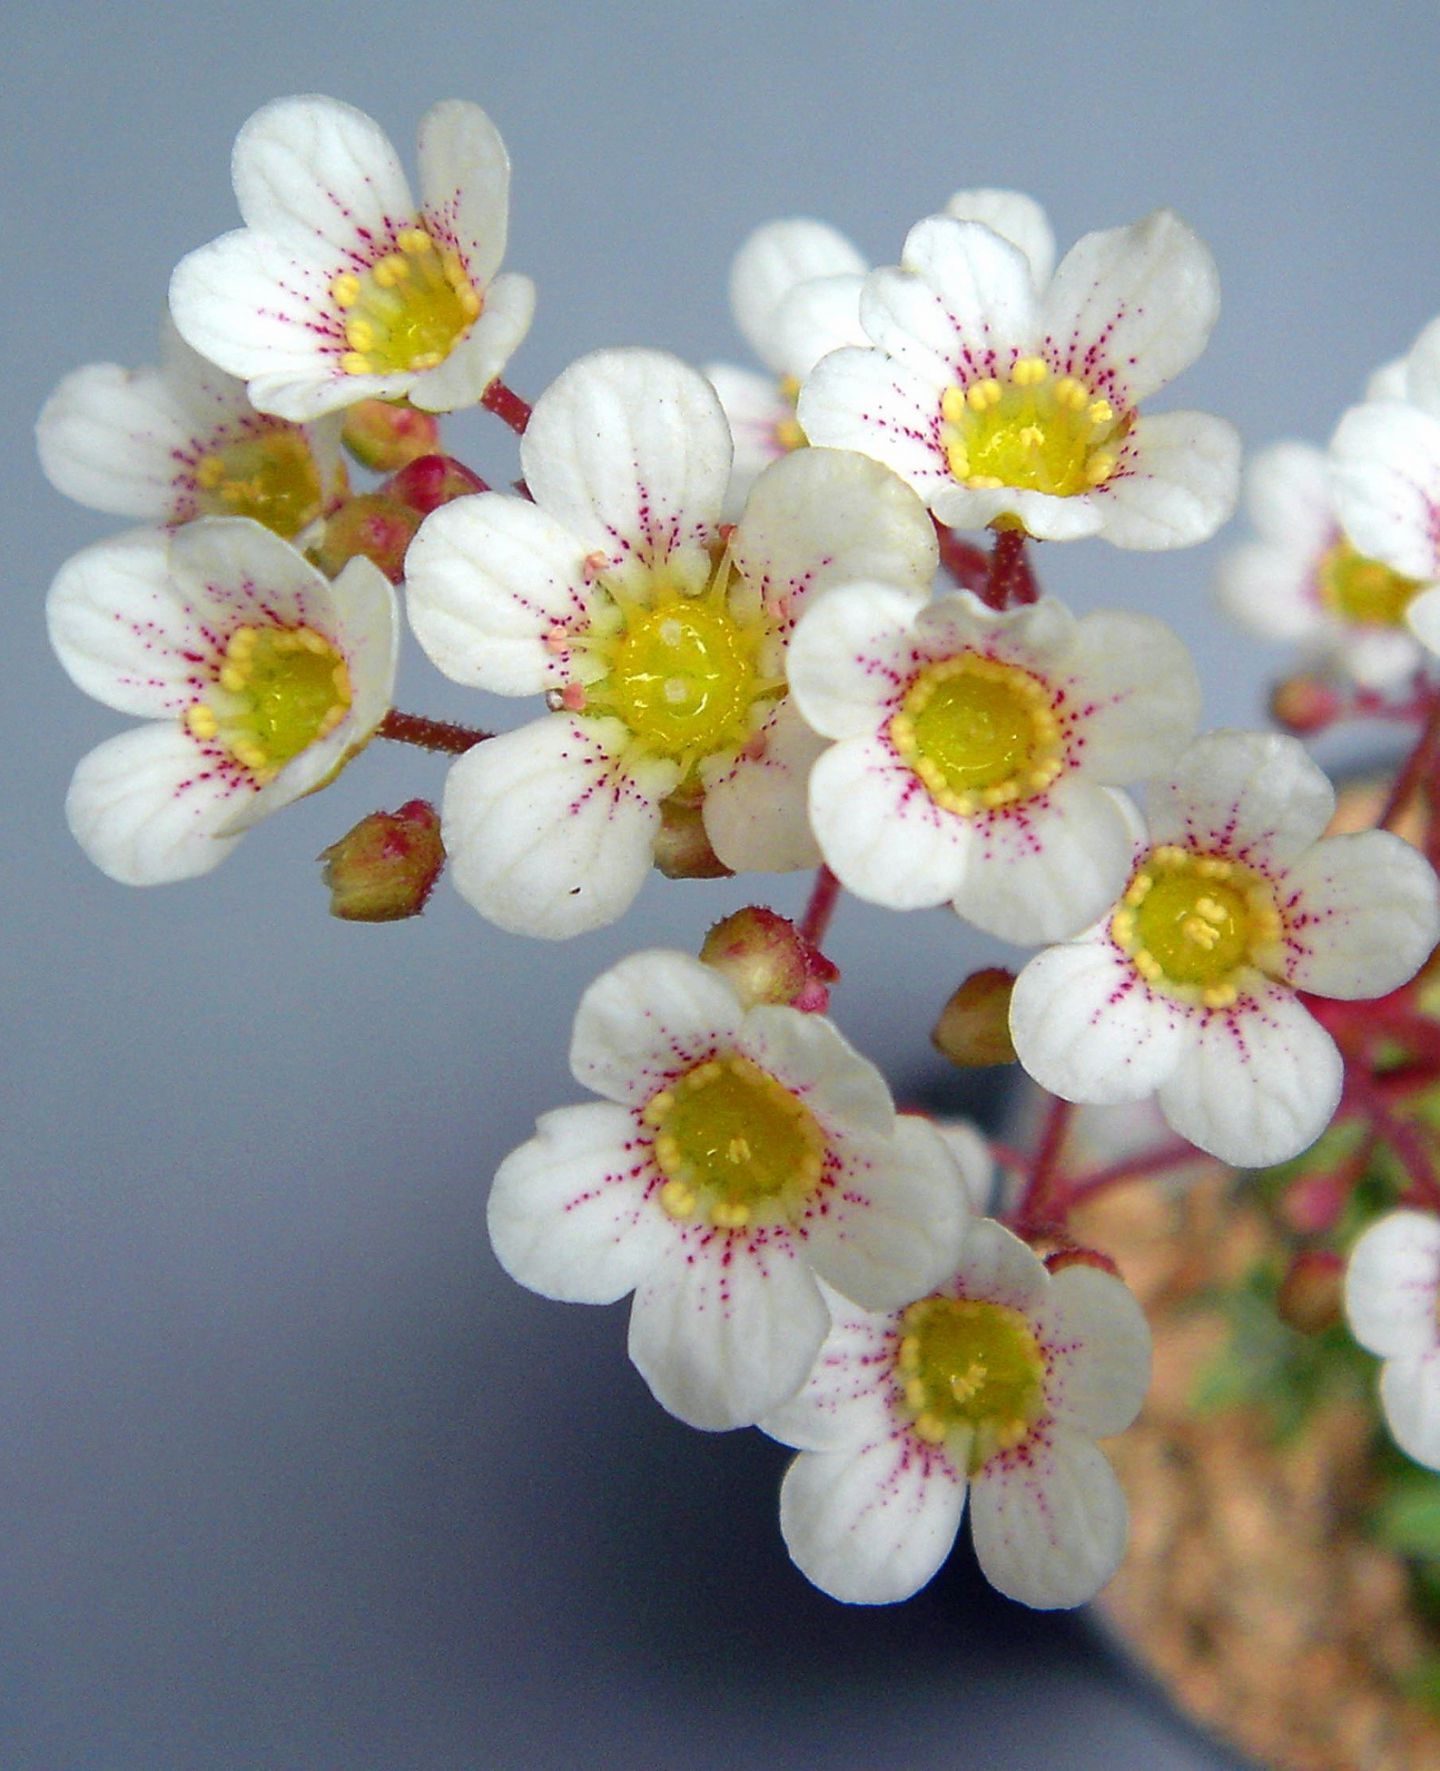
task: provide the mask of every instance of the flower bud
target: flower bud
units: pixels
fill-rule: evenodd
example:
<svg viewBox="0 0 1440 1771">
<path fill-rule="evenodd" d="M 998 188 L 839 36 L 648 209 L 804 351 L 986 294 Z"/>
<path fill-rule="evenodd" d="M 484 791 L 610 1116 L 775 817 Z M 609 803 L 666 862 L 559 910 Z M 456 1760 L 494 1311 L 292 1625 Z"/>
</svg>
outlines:
<svg viewBox="0 0 1440 1771">
<path fill-rule="evenodd" d="M 725 975 L 747 1007 L 764 1003 L 789 1005 L 808 1012 L 823 1012 L 829 1004 L 828 986 L 839 978 L 838 970 L 789 920 L 764 906 L 748 906 L 723 919 L 709 930 L 700 952 L 700 959 Z"/>
<path fill-rule="evenodd" d="M 381 486 L 381 491 L 423 516 L 456 498 L 487 490 L 486 483 L 461 462 L 444 454 L 430 453 L 410 461 Z"/>
<path fill-rule="evenodd" d="M 1010 996 L 1015 982 L 1014 974 L 1000 968 L 985 968 L 966 978 L 947 1002 L 930 1036 L 939 1053 L 961 1069 L 1015 1063 L 1016 1055 L 1009 1031 Z"/>
<path fill-rule="evenodd" d="M 394 813 L 376 812 L 365 817 L 320 856 L 323 880 L 331 894 L 330 913 L 340 919 L 373 922 L 399 920 L 420 914 L 444 865 L 439 816 L 432 804 L 419 799 L 410 801 Z"/>
<path fill-rule="evenodd" d="M 1351 1188 L 1334 1172 L 1304 1174 L 1288 1186 L 1280 1202 L 1280 1211 L 1287 1225 L 1300 1235 L 1311 1235 L 1327 1232 L 1337 1222 L 1350 1196 Z"/>
<path fill-rule="evenodd" d="M 380 473 L 391 473 L 419 457 L 433 454 L 439 447 L 439 425 L 436 418 L 407 404 L 370 399 L 349 407 L 344 414 L 342 441 L 349 453 L 365 467 Z"/>
<path fill-rule="evenodd" d="M 1339 1322 L 1342 1314 L 1344 1265 L 1339 1254 L 1327 1249 L 1309 1249 L 1298 1252 L 1281 1282 L 1277 1295 L 1277 1311 L 1287 1324 L 1305 1334 L 1317 1334 Z"/>
<path fill-rule="evenodd" d="M 327 520 L 322 538 L 311 552 L 317 566 L 328 576 L 334 578 L 352 558 L 363 555 L 379 567 L 393 585 L 403 580 L 405 553 L 422 519 L 413 509 L 381 492 L 362 494 L 347 500 Z"/>
<path fill-rule="evenodd" d="M 1092 1267 L 1118 1279 L 1123 1278 L 1115 1261 L 1102 1251 L 1080 1246 L 1072 1246 L 1060 1249 L 1045 1256 L 1043 1262 L 1050 1273 L 1055 1274 L 1067 1267 L 1081 1265 Z"/>
<path fill-rule="evenodd" d="M 669 879 L 729 877 L 731 871 L 715 855 L 704 827 L 700 799 L 674 795 L 661 804 L 661 822 L 654 841 L 654 862 L 658 870 Z"/>
<path fill-rule="evenodd" d="M 1313 735 L 1332 724 L 1340 712 L 1340 698 L 1336 688 L 1321 678 L 1303 673 L 1279 681 L 1272 688 L 1270 699 L 1270 716 L 1284 729 L 1298 736 Z"/>
</svg>

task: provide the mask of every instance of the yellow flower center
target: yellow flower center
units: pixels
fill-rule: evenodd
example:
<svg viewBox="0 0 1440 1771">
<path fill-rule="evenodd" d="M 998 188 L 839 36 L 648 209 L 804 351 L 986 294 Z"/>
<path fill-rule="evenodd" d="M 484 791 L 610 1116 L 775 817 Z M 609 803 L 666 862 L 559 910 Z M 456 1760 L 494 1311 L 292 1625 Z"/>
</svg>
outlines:
<svg viewBox="0 0 1440 1771">
<path fill-rule="evenodd" d="M 1063 749 L 1050 691 L 1040 680 L 1020 668 L 971 651 L 924 666 L 911 685 L 888 728 L 894 747 L 942 808 L 964 816 L 1025 800 L 1049 787 L 1063 767 Z"/>
<path fill-rule="evenodd" d="M 352 375 L 383 375 L 434 368 L 447 357 L 481 312 L 482 299 L 469 278 L 458 252 L 437 243 L 422 225 L 403 229 L 396 237 L 395 248 L 361 273 L 343 272 L 332 281 L 330 294 L 345 317 L 346 352 L 341 356 L 341 368 Z"/>
<path fill-rule="evenodd" d="M 973 1474 L 998 1453 L 1022 1443 L 1044 1406 L 1044 1361 L 1029 1323 L 1018 1310 L 993 1302 L 933 1295 L 908 1307 L 902 1317 L 895 1369 L 913 1433 L 925 1442 L 946 1447 L 953 1460 Z"/>
<path fill-rule="evenodd" d="M 651 573 L 639 590 L 606 587 L 610 605 L 599 613 L 591 631 L 570 641 L 593 659 L 597 677 L 574 702 L 561 695 L 560 704 L 621 719 L 644 752 L 681 762 L 682 778 L 699 758 L 742 746 L 754 730 L 765 703 L 785 690 L 784 678 L 768 676 L 762 671 L 762 651 L 769 636 L 763 608 L 741 609 L 730 595 L 728 555 L 698 594 L 689 594 L 660 568 Z"/>
<path fill-rule="evenodd" d="M 950 471 L 957 480 L 973 489 L 1016 488 L 1064 497 L 1085 493 L 1104 483 L 1115 470 L 1127 424 L 1106 398 L 1094 396 L 1086 384 L 1072 376 L 1053 378 L 1048 364 L 1037 356 L 1017 360 L 1006 378 L 988 377 L 947 389 L 942 397 L 940 435 Z"/>
<path fill-rule="evenodd" d="M 202 457 L 195 467 L 196 499 L 199 514 L 250 517 L 288 540 L 323 513 L 324 497 L 318 468 L 302 431 L 285 425 L 238 438 Z"/>
<path fill-rule="evenodd" d="M 1359 554 L 1347 540 L 1340 539 L 1322 557 L 1316 575 L 1321 602 L 1344 620 L 1361 624 L 1402 627 L 1408 606 L 1421 587 L 1419 581 L 1400 575 L 1382 563 Z"/>
<path fill-rule="evenodd" d="M 734 1053 L 705 1061 L 653 1096 L 643 1111 L 644 1121 L 655 1129 L 654 1158 L 666 1178 L 658 1196 L 662 1208 L 676 1219 L 704 1218 L 719 1229 L 736 1229 L 796 1220 L 816 1190 L 824 1170 L 825 1141 L 817 1121 L 794 1093 L 746 1058 Z"/>
<path fill-rule="evenodd" d="M 335 645 L 309 627 L 243 627 L 232 632 L 210 697 L 191 704 L 184 714 L 187 730 L 201 742 L 218 741 L 263 787 L 294 757 L 338 726 L 352 703 L 352 689 L 347 665 Z"/>
<path fill-rule="evenodd" d="M 1165 845 L 1153 849 L 1132 878 L 1109 928 L 1112 936 L 1147 982 L 1182 1000 L 1220 1009 L 1235 1002 L 1242 973 L 1251 969 L 1278 971 L 1281 921 L 1271 888 L 1259 875 L 1232 860 Z"/>
<path fill-rule="evenodd" d="M 794 414 L 800 389 L 800 383 L 796 378 L 787 376 L 779 382 L 779 393 L 790 409 L 790 413 L 776 423 L 774 435 L 777 443 L 782 450 L 789 452 L 808 446 L 808 439 Z"/>
</svg>

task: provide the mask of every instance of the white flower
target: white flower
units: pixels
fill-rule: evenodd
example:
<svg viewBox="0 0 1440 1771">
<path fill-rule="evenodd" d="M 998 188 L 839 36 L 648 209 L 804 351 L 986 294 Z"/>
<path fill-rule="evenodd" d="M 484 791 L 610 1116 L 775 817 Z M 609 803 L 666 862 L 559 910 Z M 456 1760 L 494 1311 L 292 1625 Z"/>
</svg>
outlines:
<svg viewBox="0 0 1440 1771">
<path fill-rule="evenodd" d="M 1369 1226 L 1350 1253 L 1345 1285 L 1345 1307 L 1351 1331 L 1360 1344 L 1384 1360 L 1380 1376 L 1380 1397 L 1387 1424 L 1397 1444 L 1411 1457 L 1433 1469 L 1440 1469 L 1440 1218 L 1413 1210 L 1398 1210 Z"/>
<path fill-rule="evenodd" d="M 1384 689 L 1414 673 L 1421 651 L 1406 625 L 1407 612 L 1421 585 L 1360 554 L 1342 534 L 1336 511 L 1329 456 L 1301 442 L 1280 442 L 1252 457 L 1246 471 L 1247 501 L 1258 539 L 1232 550 L 1220 562 L 1216 587 L 1223 607 L 1240 624 L 1265 638 L 1296 643 L 1324 664 L 1339 667 L 1364 688 Z"/>
<path fill-rule="evenodd" d="M 860 293 L 869 266 L 850 241 L 828 224 L 802 217 L 765 223 L 748 238 L 737 253 L 730 272 L 730 302 L 737 327 L 769 374 L 763 375 L 727 364 L 711 364 L 704 371 L 717 390 L 733 433 L 735 448 L 728 505 L 738 509 L 758 473 L 772 460 L 807 441 L 794 415 L 800 385 L 823 355 L 843 346 L 867 344 L 859 313 Z M 1054 254 L 1053 236 L 1042 208 L 1030 197 L 1004 190 L 979 189 L 955 193 L 945 208 L 948 215 L 984 222 L 1027 254 L 1037 286 L 1049 280 Z"/>
<path fill-rule="evenodd" d="M 820 746 L 786 696 L 785 653 L 790 630 L 806 602 L 850 578 L 878 576 L 918 603 L 937 566 L 933 527 L 916 497 L 891 474 L 859 456 L 807 449 L 773 464 L 757 483 L 733 534 L 718 527 L 730 457 L 729 429 L 712 388 L 698 372 L 659 352 L 602 350 L 571 365 L 537 402 L 520 451 L 533 503 L 491 492 L 455 501 L 428 517 L 407 556 L 408 607 L 417 638 L 436 664 L 456 680 L 506 695 L 548 694 L 550 714 L 473 749 L 451 769 L 444 802 L 445 840 L 457 889 L 501 927 L 559 938 L 614 920 L 629 905 L 649 868 L 664 801 L 675 794 L 703 798 L 704 827 L 718 859 L 733 870 L 803 868 L 819 861 L 804 815 L 804 777 Z"/>
<path fill-rule="evenodd" d="M 108 513 L 174 527 L 203 515 L 249 516 L 289 540 L 325 513 L 347 488 L 336 418 L 302 426 L 255 411 L 242 384 L 193 352 L 165 320 L 160 366 L 128 370 L 113 364 L 87 364 L 68 375 L 48 399 L 37 422 L 36 439 L 42 466 L 51 483 L 67 497 Z"/>
<path fill-rule="evenodd" d="M 1440 936 L 1436 875 L 1415 849 L 1385 830 L 1324 838 L 1334 807 L 1333 789 L 1296 740 L 1278 735 L 1216 731 L 1188 750 L 1171 779 L 1149 789 L 1152 848 L 1140 861 L 1112 917 L 1072 943 L 1049 948 L 1022 969 L 1011 999 L 1011 1033 L 1022 1065 L 1043 1087 L 1069 1100 L 1111 1105 L 1155 1095 L 1168 1124 L 1191 1143 L 1235 1166 L 1271 1165 L 1301 1152 L 1321 1133 L 1340 1099 L 1343 1063 L 1333 1041 L 1296 997 L 1297 991 L 1349 1000 L 1382 996 L 1412 976 Z"/>
<path fill-rule="evenodd" d="M 1146 615 L 1099 611 L 1077 620 L 1054 598 L 998 615 L 964 591 L 921 607 L 882 585 L 844 586 L 806 612 L 791 643 L 789 671 L 794 700 L 808 724 L 835 742 L 817 761 L 809 779 L 810 818 L 824 858 L 848 890 L 891 908 L 909 909 L 951 901 L 957 913 L 991 933 L 1019 943 L 1063 938 L 1089 925 L 1116 898 L 1131 870 L 1139 814 L 1113 784 L 1154 774 L 1176 760 L 1196 730 L 1202 696 L 1184 644 L 1162 623 Z"/>
<path fill-rule="evenodd" d="M 1350 410 L 1342 419 L 1331 444 L 1335 501 L 1340 523 L 1355 548 L 1409 581 L 1411 593 L 1403 608 L 1403 620 L 1429 651 L 1440 654 L 1440 547 L 1440 357 L 1440 319 L 1425 327 L 1403 364 L 1388 365 L 1372 379 L 1367 402 Z"/>
<path fill-rule="evenodd" d="M 1122 1282 L 1088 1264 L 1068 1264 L 1052 1275 L 1024 1243 L 990 1219 L 971 1224 L 955 1277 L 931 1295 L 889 1315 L 866 1314 L 835 1300 L 833 1325 L 808 1384 L 793 1401 L 761 1419 L 763 1430 L 799 1450 L 781 1489 L 781 1529 L 792 1557 L 808 1579 L 838 1599 L 866 1604 L 905 1599 L 933 1576 L 951 1550 L 969 1491 L 974 1544 L 983 1572 L 1000 1591 L 1035 1608 L 1074 1606 L 1092 1598 L 1114 1573 L 1124 1553 L 1128 1520 L 1123 1490 L 1095 1440 L 1125 1430 L 1139 1409 L 1150 1377 L 1150 1334 L 1141 1310 Z"/>
<path fill-rule="evenodd" d="M 533 1139 L 508 1156 L 497 1174 L 489 1205 L 489 1230 L 498 1260 L 522 1285 L 563 1301 L 608 1303 L 635 1289 L 628 1342 L 632 1359 L 662 1405 L 693 1426 L 715 1429 L 747 1424 L 800 1389 L 828 1327 L 828 1312 L 815 1275 L 870 1308 L 888 1307 L 936 1282 L 956 1261 L 968 1216 L 965 1184 L 944 1140 L 920 1118 L 897 1118 L 883 1079 L 824 1018 L 773 1004 L 746 1009 L 720 974 L 681 953 L 635 953 L 591 984 L 579 1006 L 570 1055 L 572 1073 L 604 1101 L 547 1113 Z"/>
<path fill-rule="evenodd" d="M 427 111 L 418 133 L 422 201 L 417 209 L 393 146 L 371 117 L 334 99 L 306 95 L 268 103 L 244 124 L 234 147 L 233 180 L 245 226 L 188 255 L 175 271 L 169 299 L 176 326 L 200 353 L 246 381 L 255 407 L 299 422 L 365 399 L 406 397 L 424 410 L 445 411 L 476 403 L 528 332 L 535 296 L 529 278 L 497 272 L 507 243 L 509 162 L 500 134 L 480 107 L 461 101 L 444 101 Z"/>
<path fill-rule="evenodd" d="M 1240 448 L 1230 424 L 1190 411 L 1142 417 L 1136 408 L 1198 357 L 1218 313 L 1218 280 L 1211 255 L 1193 232 L 1169 212 L 1160 211 L 1133 226 L 1087 235 L 1066 256 L 1046 289 L 1037 291 L 1026 255 L 983 223 L 932 215 L 907 236 L 901 267 L 873 271 L 861 292 L 861 321 L 875 348 L 837 350 L 819 363 L 800 392 L 798 418 L 810 442 L 860 450 L 890 465 L 920 493 L 939 521 L 958 528 L 1013 523 L 1042 539 L 1071 539 L 1096 533 L 1125 548 L 1166 548 L 1203 541 L 1231 514 L 1237 492 Z"/>
<path fill-rule="evenodd" d="M 80 688 L 108 706 L 150 721 L 102 744 L 80 761 L 65 806 L 72 832 L 95 864 L 121 883 L 143 885 L 191 878 L 213 869 L 250 825 L 329 781 L 371 735 L 388 710 L 397 654 L 398 613 L 391 585 L 367 559 L 354 559 L 332 583 L 291 546 L 249 518 L 203 518 L 172 532 L 138 530 L 83 550 L 63 566 L 48 595 L 49 636 L 63 666 Z"/>
</svg>

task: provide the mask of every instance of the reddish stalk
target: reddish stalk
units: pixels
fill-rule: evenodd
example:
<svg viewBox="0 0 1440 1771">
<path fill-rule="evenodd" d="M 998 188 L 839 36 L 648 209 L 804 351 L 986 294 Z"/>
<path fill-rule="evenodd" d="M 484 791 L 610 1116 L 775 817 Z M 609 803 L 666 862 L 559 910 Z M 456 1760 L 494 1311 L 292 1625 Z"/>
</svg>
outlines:
<svg viewBox="0 0 1440 1771">
<path fill-rule="evenodd" d="M 822 865 L 817 871 L 809 900 L 798 927 L 801 938 L 817 948 L 822 944 L 839 897 L 840 889 L 839 881 L 827 866 Z"/>
<path fill-rule="evenodd" d="M 1051 1096 L 1039 1141 L 1030 1163 L 1028 1176 L 1015 1210 L 1016 1221 L 1021 1226 L 1036 1228 L 1049 1223 L 1050 1196 L 1061 1149 L 1073 1109 L 1073 1104 L 1057 1096 Z M 1062 1196 L 1060 1216 L 1064 1215 L 1064 1201 Z"/>
<path fill-rule="evenodd" d="M 497 378 L 491 382 L 479 402 L 483 407 L 496 415 L 518 435 L 523 435 L 531 417 L 532 407 Z"/>
<path fill-rule="evenodd" d="M 1039 593 L 1026 550 L 1027 535 L 1023 529 L 1003 528 L 996 531 L 989 562 L 986 584 L 976 592 L 988 606 L 998 611 L 1035 602 Z"/>
<path fill-rule="evenodd" d="M 990 558 L 984 549 L 964 540 L 954 530 L 932 518 L 935 522 L 941 566 L 960 587 L 983 596 L 989 581 L 991 566 Z"/>
<path fill-rule="evenodd" d="M 493 734 L 456 723 L 435 720 L 390 709 L 377 729 L 377 735 L 383 738 L 416 746 L 430 751 L 453 755 L 464 753 Z"/>
<path fill-rule="evenodd" d="M 1437 1180 L 1430 1151 L 1418 1128 L 1412 1123 L 1397 1116 L 1380 1093 L 1364 1078 L 1352 1075 L 1347 1091 L 1349 1099 L 1371 1126 L 1377 1139 L 1390 1148 L 1406 1172 L 1413 1193 L 1431 1210 L 1440 1210 L 1440 1184 Z"/>
<path fill-rule="evenodd" d="M 1194 1161 L 1205 1160 L 1204 1154 L 1186 1141 L 1161 1146 L 1072 1179 L 1066 1189 L 1065 1204 L 1067 1212 L 1111 1187 L 1134 1180 L 1156 1176 Z"/>
<path fill-rule="evenodd" d="M 1415 744 L 1397 776 L 1383 810 L 1377 821 L 1377 828 L 1390 829 L 1401 815 L 1433 764 L 1437 742 L 1440 738 L 1440 695 L 1435 695 L 1431 701 L 1426 721 Z"/>
</svg>

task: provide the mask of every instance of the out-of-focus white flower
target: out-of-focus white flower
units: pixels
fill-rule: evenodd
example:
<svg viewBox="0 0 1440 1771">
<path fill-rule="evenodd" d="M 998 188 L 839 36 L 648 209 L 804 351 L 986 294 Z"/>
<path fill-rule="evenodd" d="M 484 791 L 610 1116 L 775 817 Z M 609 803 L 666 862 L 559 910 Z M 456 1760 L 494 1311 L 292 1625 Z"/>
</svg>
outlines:
<svg viewBox="0 0 1440 1771">
<path fill-rule="evenodd" d="M 1191 411 L 1143 417 L 1137 407 L 1199 356 L 1219 311 L 1218 277 L 1209 252 L 1190 228 L 1166 210 L 1131 226 L 1087 235 L 1068 253 L 1046 288 L 1038 291 L 1027 255 L 984 223 L 932 215 L 907 236 L 901 266 L 873 271 L 861 291 L 860 318 L 874 348 L 837 350 L 818 363 L 800 392 L 798 418 L 810 442 L 863 451 L 890 466 L 914 486 L 940 521 L 952 526 L 1017 525 L 1040 539 L 1072 539 L 1097 533 L 1125 548 L 1168 548 L 1205 540 L 1231 514 L 1238 487 L 1240 448 L 1233 426 Z"/>
<path fill-rule="evenodd" d="M 194 877 L 212 869 L 248 828 L 273 811 L 327 783 L 372 734 L 389 708 L 398 648 L 398 614 L 393 589 L 369 560 L 354 559 L 332 583 L 287 543 L 249 518 L 203 518 L 172 532 L 139 530 L 83 550 L 64 565 L 51 588 L 47 610 L 51 640 L 63 666 L 80 688 L 110 707 L 150 721 L 102 744 L 80 761 L 65 806 L 72 831 L 95 865 L 122 883 L 145 885 Z"/>
<path fill-rule="evenodd" d="M 1385 1360 L 1380 1373 L 1380 1397 L 1387 1424 L 1397 1444 L 1414 1460 L 1440 1470 L 1440 1219 L 1429 1213 L 1400 1209 L 1370 1226 L 1351 1250 L 1345 1281 L 1345 1309 L 1352 1332 L 1361 1345 Z"/>
<path fill-rule="evenodd" d="M 738 510 L 756 476 L 773 460 L 806 442 L 795 412 L 800 385 L 821 358 L 835 348 L 868 343 L 859 318 L 860 291 L 869 266 L 849 240 L 828 224 L 805 217 L 763 223 L 740 247 L 730 273 L 730 302 L 736 324 L 768 375 L 722 363 L 709 365 L 705 371 L 718 393 L 732 429 L 735 447 L 727 509 Z M 1042 208 L 1029 197 L 1010 191 L 984 189 L 958 192 L 947 203 L 946 214 L 983 222 L 1026 252 L 1038 287 L 1048 281 L 1054 261 L 1054 239 Z"/>
<path fill-rule="evenodd" d="M 937 1282 L 957 1260 L 969 1212 L 966 1185 L 950 1147 L 923 1119 L 897 1116 L 883 1079 L 824 1018 L 775 1004 L 745 1008 L 721 974 L 681 953 L 649 951 L 630 956 L 589 986 L 577 1013 L 570 1056 L 572 1074 L 604 1100 L 543 1115 L 535 1136 L 501 1164 L 489 1202 L 489 1229 L 497 1257 L 514 1279 L 545 1296 L 576 1302 L 612 1302 L 634 1288 L 629 1340 L 631 1357 L 660 1402 L 682 1420 L 709 1430 L 748 1424 L 795 1393 L 810 1371 L 830 1319 L 816 1276 L 870 1308 L 888 1307 Z"/>
<path fill-rule="evenodd" d="M 1434 871 L 1410 845 L 1384 830 L 1324 838 L 1334 807 L 1334 789 L 1295 739 L 1267 734 L 1216 731 L 1192 745 L 1169 780 L 1149 788 L 1152 848 L 1139 862 L 1113 915 L 1073 943 L 1048 948 L 1022 969 L 1011 998 L 1011 1032 L 1020 1062 L 1042 1086 L 1067 1099 L 1107 1105 L 1155 1095 L 1170 1127 L 1199 1148 L 1242 1168 L 1280 1162 L 1306 1148 L 1324 1128 L 1339 1101 L 1343 1066 L 1333 1041 L 1294 993 L 1367 1000 L 1396 988 L 1418 970 L 1440 935 L 1440 903 Z"/>
<path fill-rule="evenodd" d="M 1123 1555 L 1129 1521 L 1123 1492 L 1096 1439 L 1124 1431 L 1140 1408 L 1150 1375 L 1150 1336 L 1143 1314 L 1122 1282 L 1088 1264 L 1071 1264 L 1052 1275 L 1024 1243 L 993 1221 L 971 1224 L 955 1276 L 935 1292 L 889 1315 L 867 1314 L 834 1299 L 834 1323 L 807 1384 L 794 1400 L 761 1419 L 763 1429 L 801 1452 L 787 1471 L 781 1491 L 781 1528 L 792 1557 L 808 1579 L 842 1601 L 880 1604 L 906 1598 L 931 1578 L 950 1552 L 969 1492 L 975 1552 L 989 1581 L 1008 1596 L 1040 1609 L 1086 1602 L 1110 1579 Z"/>
<path fill-rule="evenodd" d="M 422 202 L 416 206 L 394 148 L 373 118 L 332 98 L 304 95 L 271 102 L 246 121 L 235 143 L 232 178 L 245 226 L 186 256 L 173 275 L 169 302 L 177 328 L 200 353 L 247 383 L 256 408 L 300 422 L 365 399 L 406 397 L 424 410 L 447 411 L 478 401 L 528 332 L 535 292 L 529 278 L 499 271 L 508 225 L 509 160 L 495 125 L 476 104 L 445 100 L 425 113 L 418 135 Z"/>
<path fill-rule="evenodd" d="M 1338 667 L 1363 687 L 1382 689 L 1400 682 L 1418 668 L 1422 651 L 1407 626 L 1408 609 L 1424 587 L 1377 560 L 1365 557 L 1343 536 L 1336 511 L 1329 456 L 1303 442 L 1280 442 L 1252 457 L 1246 471 L 1248 510 L 1258 538 L 1225 554 L 1218 569 L 1217 591 L 1226 612 L 1244 627 L 1266 638 L 1297 644 L 1327 666 Z"/>
<path fill-rule="evenodd" d="M 880 466 L 855 454 L 806 449 L 773 464 L 756 484 L 737 527 L 723 534 L 719 522 L 730 457 L 729 430 L 713 389 L 697 371 L 659 352 L 602 350 L 573 364 L 538 400 L 520 450 L 532 502 L 491 492 L 457 500 L 427 518 L 407 557 L 408 606 L 417 637 L 437 666 L 458 681 L 506 695 L 547 694 L 551 713 L 474 749 L 452 767 L 444 799 L 445 840 L 458 890 L 503 927 L 558 939 L 615 919 L 629 905 L 650 866 L 664 801 L 678 791 L 703 795 L 704 828 L 715 853 L 729 869 L 779 870 L 814 865 L 819 859 L 804 813 L 805 777 L 820 746 L 788 698 L 784 660 L 791 629 L 808 602 L 853 578 L 877 577 L 917 604 L 928 591 L 937 563 L 933 528 L 915 494 Z"/>
<path fill-rule="evenodd" d="M 1196 732 L 1201 688 L 1185 647 L 1167 627 L 1148 615 L 1098 611 L 1077 621 L 1055 598 L 999 614 L 962 591 L 918 608 L 894 589 L 865 584 L 842 588 L 807 611 L 790 646 L 791 693 L 808 724 L 834 742 L 811 770 L 810 818 L 824 858 L 848 890 L 893 909 L 909 909 L 951 901 L 957 913 L 990 932 L 1017 943 L 1059 939 L 1085 928 L 1114 901 L 1130 872 L 1138 837 L 1138 813 L 1114 784 L 1148 777 L 1173 763 Z"/>
<path fill-rule="evenodd" d="M 1367 402 L 1345 413 L 1331 443 L 1336 510 L 1345 533 L 1359 551 L 1390 568 L 1412 590 L 1403 607 L 1403 620 L 1430 652 L 1440 653 L 1440 543 L 1440 319 L 1425 327 L 1404 363 L 1388 365 L 1372 379 Z"/>
<path fill-rule="evenodd" d="M 130 371 L 113 364 L 89 364 L 74 371 L 59 384 L 42 409 L 35 434 L 42 467 L 54 487 L 77 502 L 110 513 L 174 527 L 203 515 L 252 517 L 288 540 L 299 534 L 344 493 L 346 483 L 337 418 L 302 426 L 255 411 L 242 383 L 190 350 L 167 320 L 162 332 L 161 364 Z"/>
</svg>

